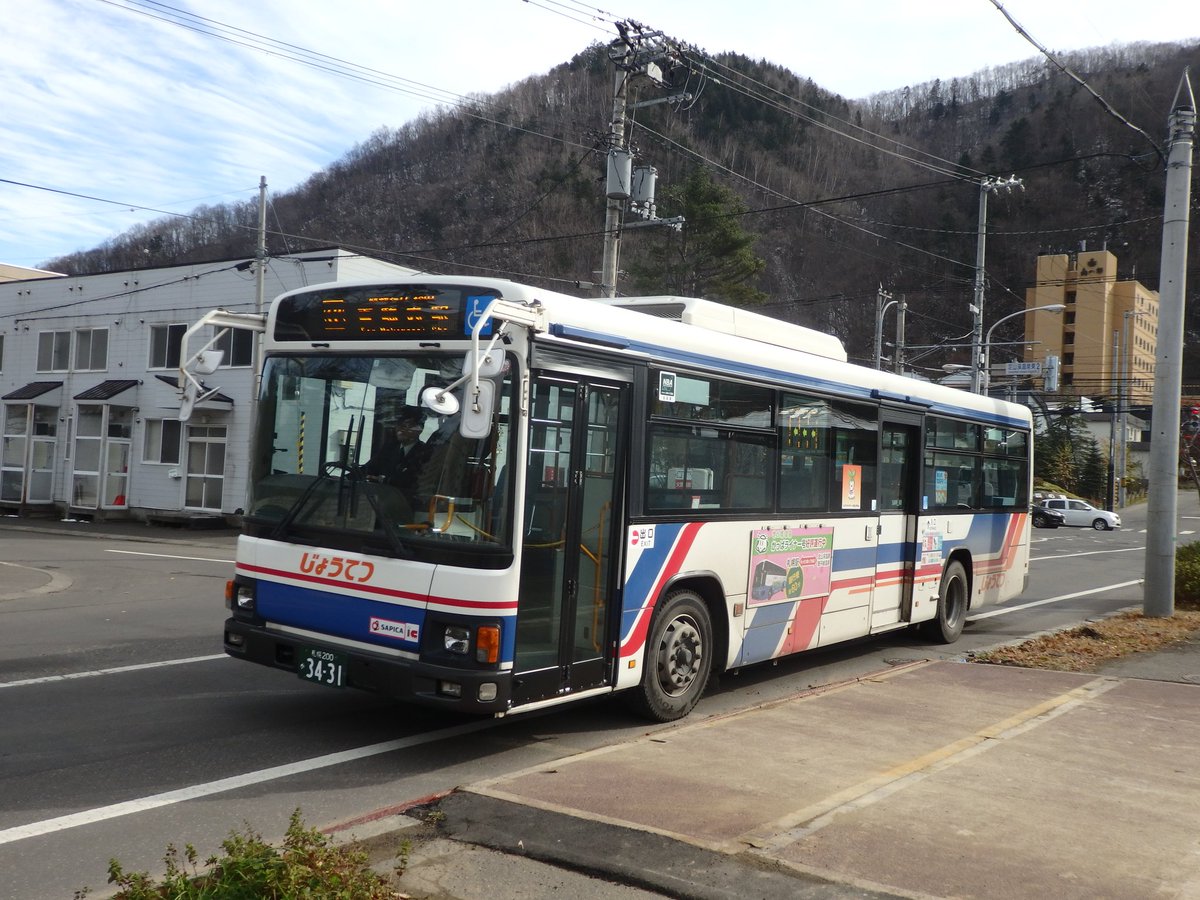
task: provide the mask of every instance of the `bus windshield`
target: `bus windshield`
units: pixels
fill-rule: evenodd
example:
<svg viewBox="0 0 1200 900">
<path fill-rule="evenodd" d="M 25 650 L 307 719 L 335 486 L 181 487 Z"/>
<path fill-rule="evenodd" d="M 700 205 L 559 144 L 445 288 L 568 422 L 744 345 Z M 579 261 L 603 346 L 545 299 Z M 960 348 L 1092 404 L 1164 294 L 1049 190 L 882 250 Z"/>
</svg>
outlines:
<svg viewBox="0 0 1200 900">
<path fill-rule="evenodd" d="M 490 433 L 482 439 L 466 438 L 459 433 L 460 414 L 439 415 L 419 404 L 422 389 L 447 386 L 462 374 L 462 355 L 420 355 L 274 356 L 265 362 L 253 448 L 247 526 L 257 535 L 276 539 L 368 550 L 387 555 L 493 568 L 501 555 L 511 557 L 510 493 L 506 471 L 513 435 L 508 423 L 514 381 L 505 374 L 497 377 L 495 410 Z"/>
</svg>

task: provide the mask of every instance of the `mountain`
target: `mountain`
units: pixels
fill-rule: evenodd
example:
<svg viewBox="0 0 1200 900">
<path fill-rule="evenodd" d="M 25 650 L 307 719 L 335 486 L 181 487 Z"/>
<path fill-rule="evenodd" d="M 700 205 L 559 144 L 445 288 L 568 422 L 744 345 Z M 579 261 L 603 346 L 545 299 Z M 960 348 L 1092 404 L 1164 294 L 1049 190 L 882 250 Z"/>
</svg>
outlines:
<svg viewBox="0 0 1200 900">
<path fill-rule="evenodd" d="M 631 114 L 630 142 L 637 163 L 656 166 L 660 195 L 698 165 L 741 198 L 739 221 L 765 265 L 754 286 L 769 297 L 762 311 L 839 335 L 855 358 L 871 357 L 878 287 L 907 300 L 907 345 L 933 344 L 969 332 L 982 178 L 1017 176 L 1022 188 L 988 192 L 986 260 L 988 323 L 1022 307 L 1038 254 L 1108 247 L 1118 258 L 1122 274 L 1157 290 L 1165 175 L 1162 156 L 1172 102 L 1186 66 L 1200 69 L 1200 43 L 1116 45 L 1064 55 L 1060 60 L 1078 79 L 1040 58 L 848 101 L 780 67 L 734 54 L 713 57 L 685 48 L 663 89 L 642 78 L 630 100 L 647 100 L 686 90 L 689 100 L 641 107 Z M 404 124 L 384 127 L 294 190 L 273 195 L 267 251 L 277 253 L 335 244 L 418 268 L 514 278 L 586 296 L 600 266 L 604 217 L 604 164 L 613 99 L 608 49 L 597 44 L 546 74 Z M 254 254 L 258 205 L 251 203 L 200 207 L 187 219 L 164 219 L 133 228 L 91 250 L 49 261 L 45 267 L 76 275 Z M 686 239 L 664 226 L 626 229 L 620 268 L 632 271 L 661 242 Z M 1189 305 L 1188 344 L 1200 344 L 1200 311 Z M 1200 247 L 1190 248 L 1191 285 L 1200 264 Z M 1200 382 L 1200 354 L 1184 354 L 1198 360 L 1184 378 Z M 660 201 L 659 217 L 676 214 Z"/>
</svg>

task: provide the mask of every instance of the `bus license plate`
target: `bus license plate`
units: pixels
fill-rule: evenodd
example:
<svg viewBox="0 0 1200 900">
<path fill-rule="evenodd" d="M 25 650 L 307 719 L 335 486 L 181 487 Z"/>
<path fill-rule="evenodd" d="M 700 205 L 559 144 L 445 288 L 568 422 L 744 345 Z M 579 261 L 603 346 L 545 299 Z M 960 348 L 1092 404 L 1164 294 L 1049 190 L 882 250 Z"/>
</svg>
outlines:
<svg viewBox="0 0 1200 900">
<path fill-rule="evenodd" d="M 333 687 L 345 687 L 346 655 L 322 649 L 310 648 L 300 648 L 298 672 L 300 679 Z"/>
</svg>

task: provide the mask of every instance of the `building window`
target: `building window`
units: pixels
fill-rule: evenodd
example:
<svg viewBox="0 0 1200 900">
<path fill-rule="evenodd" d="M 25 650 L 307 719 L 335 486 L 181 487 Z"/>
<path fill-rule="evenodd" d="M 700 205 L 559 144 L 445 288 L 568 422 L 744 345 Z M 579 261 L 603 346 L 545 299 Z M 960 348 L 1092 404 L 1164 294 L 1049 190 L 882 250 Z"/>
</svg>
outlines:
<svg viewBox="0 0 1200 900">
<path fill-rule="evenodd" d="M 103 371 L 107 369 L 107 355 L 108 331 L 105 327 L 95 329 L 80 329 L 75 332 L 76 345 L 75 350 L 75 371 Z"/>
<path fill-rule="evenodd" d="M 64 372 L 69 370 L 70 360 L 71 332 L 67 331 L 40 332 L 38 336 L 37 372 Z"/>
<path fill-rule="evenodd" d="M 150 341 L 150 355 L 148 367 L 152 369 L 177 369 L 180 364 L 180 360 L 182 341 L 187 326 L 180 324 L 151 326 Z"/>
<path fill-rule="evenodd" d="M 223 352 L 222 367 L 250 367 L 253 362 L 253 353 L 256 333 L 246 329 L 229 329 L 213 343 L 213 348 Z"/>
<path fill-rule="evenodd" d="M 146 423 L 144 438 L 143 461 L 147 463 L 169 464 L 176 465 L 180 463 L 180 451 L 183 423 L 176 419 L 148 419 Z"/>
</svg>

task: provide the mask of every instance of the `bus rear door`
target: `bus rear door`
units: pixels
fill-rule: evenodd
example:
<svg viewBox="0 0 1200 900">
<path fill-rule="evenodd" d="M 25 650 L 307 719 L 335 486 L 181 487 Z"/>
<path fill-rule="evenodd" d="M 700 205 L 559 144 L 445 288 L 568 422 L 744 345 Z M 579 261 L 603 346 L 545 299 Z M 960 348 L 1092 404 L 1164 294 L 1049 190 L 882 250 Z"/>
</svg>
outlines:
<svg viewBox="0 0 1200 900">
<path fill-rule="evenodd" d="M 917 545 L 917 520 L 919 513 L 920 440 L 920 418 L 884 409 L 882 419 L 881 436 L 876 567 L 871 610 L 871 630 L 910 620 L 911 615 L 912 583 Z"/>
</svg>

